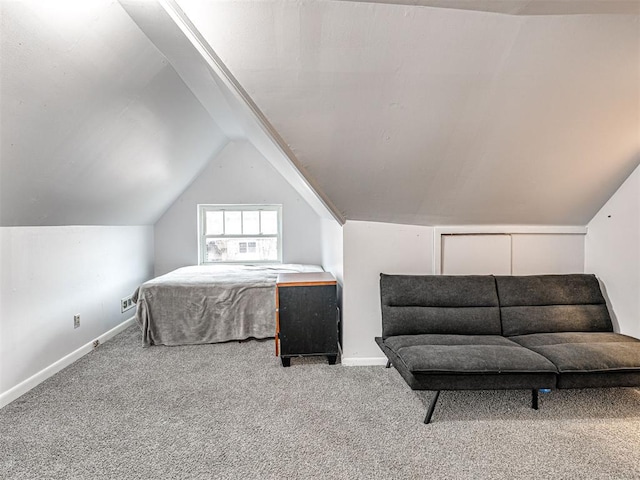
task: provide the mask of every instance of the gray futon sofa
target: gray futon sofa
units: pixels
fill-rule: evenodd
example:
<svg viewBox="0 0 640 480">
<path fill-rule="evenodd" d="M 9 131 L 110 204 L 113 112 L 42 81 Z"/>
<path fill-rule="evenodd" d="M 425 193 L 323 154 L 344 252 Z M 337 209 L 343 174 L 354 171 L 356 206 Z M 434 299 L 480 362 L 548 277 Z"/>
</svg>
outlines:
<svg viewBox="0 0 640 480">
<path fill-rule="evenodd" d="M 423 422 L 430 423 L 440 390 L 528 389 L 532 390 L 532 408 L 538 409 L 538 393 L 540 389 L 607 387 L 640 387 L 640 340 L 614 332 L 610 316 L 596 276 L 583 274 L 520 276 L 420 276 L 381 274 L 382 334 L 376 341 L 389 360 L 387 367 L 392 364 L 412 389 L 436 391 Z"/>
</svg>

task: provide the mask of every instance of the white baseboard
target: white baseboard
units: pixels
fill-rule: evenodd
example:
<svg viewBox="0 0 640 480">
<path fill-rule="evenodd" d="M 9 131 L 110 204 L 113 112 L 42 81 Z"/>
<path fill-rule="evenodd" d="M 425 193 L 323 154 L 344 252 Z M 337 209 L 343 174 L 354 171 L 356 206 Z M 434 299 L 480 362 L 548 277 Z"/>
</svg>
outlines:
<svg viewBox="0 0 640 480">
<path fill-rule="evenodd" d="M 93 345 L 96 339 L 102 344 L 130 326 L 134 323 L 136 317 L 132 317 L 67 355 L 4 393 L 0 394 L 0 408 L 2 408 L 26 393 L 33 388 L 47 379 L 93 350 Z"/>
<path fill-rule="evenodd" d="M 387 361 L 387 357 L 342 357 L 341 360 L 341 364 L 347 366 L 369 366 L 386 365 Z"/>
</svg>

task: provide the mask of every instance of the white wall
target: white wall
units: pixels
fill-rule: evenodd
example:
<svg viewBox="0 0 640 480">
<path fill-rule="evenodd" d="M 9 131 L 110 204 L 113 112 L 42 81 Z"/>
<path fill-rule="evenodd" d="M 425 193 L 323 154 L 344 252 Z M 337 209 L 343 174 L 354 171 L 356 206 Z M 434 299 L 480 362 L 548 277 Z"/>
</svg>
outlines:
<svg viewBox="0 0 640 480">
<path fill-rule="evenodd" d="M 588 224 L 588 232 L 586 238 L 585 271 L 598 275 L 605 288 L 619 331 L 640 339 L 640 167 L 638 167 Z"/>
<path fill-rule="evenodd" d="M 161 275 L 179 267 L 198 264 L 197 235 L 197 204 L 283 204 L 283 262 L 321 264 L 322 257 L 320 217 L 254 147 L 248 142 L 235 141 L 229 143 L 209 164 L 193 183 L 186 189 L 155 225 L 155 275 Z"/>
<path fill-rule="evenodd" d="M 433 228 L 429 227 L 355 221 L 347 221 L 343 228 L 344 238 L 343 336 L 343 364 L 350 365 L 385 363 L 384 357 L 373 339 L 381 334 L 381 320 L 379 282 L 380 273 L 395 274 L 433 274 Z"/>
<path fill-rule="evenodd" d="M 322 264 L 325 270 L 331 272 L 336 278 L 339 284 L 343 284 L 344 272 L 343 227 L 336 221 L 332 219 L 321 219 L 321 236 L 322 258 Z"/>
<path fill-rule="evenodd" d="M 337 280 L 337 298 L 339 310 L 339 319 L 340 323 L 339 328 L 340 341 L 342 345 L 343 331 L 342 314 L 343 310 L 342 295 L 344 280 L 344 256 L 343 227 L 336 220 L 323 218 L 321 221 L 321 236 L 322 258 L 322 265 L 325 270 L 331 272 Z"/>
<path fill-rule="evenodd" d="M 138 284 L 150 278 L 152 271 L 153 247 L 153 227 L 131 227 L 61 226 L 57 227 L 0 227 L 0 400 L 7 400 L 7 392 L 118 325 L 133 315 L 133 310 L 120 314 L 120 299 L 132 293 Z M 81 323 L 78 329 L 73 328 L 73 314 L 81 314 Z"/>
</svg>

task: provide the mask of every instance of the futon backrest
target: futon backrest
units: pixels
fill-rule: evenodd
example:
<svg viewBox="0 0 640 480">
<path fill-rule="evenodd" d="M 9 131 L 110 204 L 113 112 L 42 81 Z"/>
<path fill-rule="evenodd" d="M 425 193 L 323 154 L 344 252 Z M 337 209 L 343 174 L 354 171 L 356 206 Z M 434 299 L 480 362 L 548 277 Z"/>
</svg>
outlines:
<svg viewBox="0 0 640 480">
<path fill-rule="evenodd" d="M 494 278 L 490 276 L 422 276 L 381 274 L 380 281 L 382 312 L 382 338 L 398 335 L 427 334 L 487 334 L 500 335 L 501 331 L 499 306 Z"/>
<path fill-rule="evenodd" d="M 503 335 L 508 336 L 538 333 L 571 332 L 596 332 L 613 331 L 612 325 L 608 310 L 597 279 L 594 275 L 582 274 L 569 274 L 567 275 L 504 276 L 495 276 L 500 305 Z"/>
</svg>

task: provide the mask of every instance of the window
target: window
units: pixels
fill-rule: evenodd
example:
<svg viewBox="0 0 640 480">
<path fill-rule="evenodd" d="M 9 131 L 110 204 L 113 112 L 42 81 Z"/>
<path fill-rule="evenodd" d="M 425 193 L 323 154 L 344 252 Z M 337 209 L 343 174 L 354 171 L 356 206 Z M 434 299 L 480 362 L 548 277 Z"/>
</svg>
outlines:
<svg viewBox="0 0 640 480">
<path fill-rule="evenodd" d="M 282 256 L 281 221 L 281 205 L 198 205 L 199 245 L 199 264 L 222 263 L 238 263 L 281 262 Z"/>
</svg>

